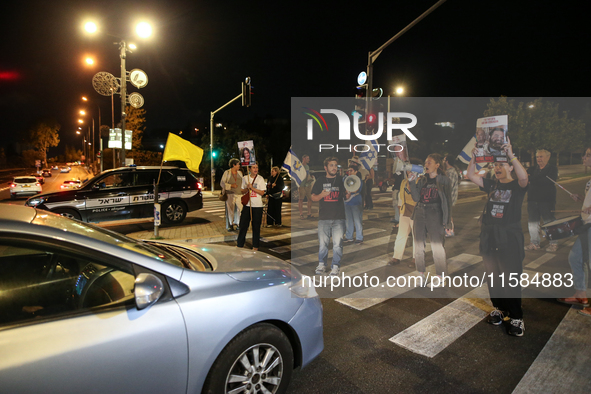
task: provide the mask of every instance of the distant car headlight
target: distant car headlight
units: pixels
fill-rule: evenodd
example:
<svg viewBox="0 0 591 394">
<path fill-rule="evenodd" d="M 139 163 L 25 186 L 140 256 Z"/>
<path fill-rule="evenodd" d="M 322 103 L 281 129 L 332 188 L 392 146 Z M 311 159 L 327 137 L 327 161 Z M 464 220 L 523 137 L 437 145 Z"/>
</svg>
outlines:
<svg viewBox="0 0 591 394">
<path fill-rule="evenodd" d="M 32 198 L 26 201 L 25 205 L 28 206 L 32 207 L 36 207 L 41 204 L 45 201 L 45 198 L 39 197 L 34 197 L 36 198 Z"/>
</svg>

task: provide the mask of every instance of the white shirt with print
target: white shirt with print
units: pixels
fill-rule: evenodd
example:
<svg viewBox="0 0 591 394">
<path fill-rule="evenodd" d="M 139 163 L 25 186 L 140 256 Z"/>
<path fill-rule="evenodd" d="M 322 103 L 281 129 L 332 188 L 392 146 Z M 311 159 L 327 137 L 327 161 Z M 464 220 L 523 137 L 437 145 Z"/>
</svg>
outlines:
<svg viewBox="0 0 591 394">
<path fill-rule="evenodd" d="M 242 183 L 242 189 L 246 189 L 248 184 L 249 183 L 253 184 L 253 188 L 260 190 L 266 190 L 266 181 L 261 175 L 257 175 L 255 180 L 249 175 L 243 178 Z M 263 207 L 262 196 L 254 191 L 250 191 L 250 202 L 245 206 L 259 207 Z"/>
</svg>

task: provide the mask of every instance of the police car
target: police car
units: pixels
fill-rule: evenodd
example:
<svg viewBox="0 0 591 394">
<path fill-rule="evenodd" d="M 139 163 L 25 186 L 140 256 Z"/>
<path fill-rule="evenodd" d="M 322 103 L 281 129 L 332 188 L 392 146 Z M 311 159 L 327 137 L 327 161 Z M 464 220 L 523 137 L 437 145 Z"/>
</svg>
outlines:
<svg viewBox="0 0 591 394">
<path fill-rule="evenodd" d="M 99 222 L 104 221 L 154 217 L 154 192 L 153 184 L 158 178 L 160 170 L 159 166 L 147 167 L 125 167 L 105 171 L 88 180 L 79 189 L 43 193 L 28 199 L 24 205 L 57 213 L 68 217 L 86 222 Z M 201 209 L 203 205 L 201 186 L 194 174 L 190 170 L 167 166 L 162 168 L 159 185 L 159 202 L 161 206 L 162 219 L 165 223 L 174 224 L 182 222 L 188 212 Z"/>
</svg>

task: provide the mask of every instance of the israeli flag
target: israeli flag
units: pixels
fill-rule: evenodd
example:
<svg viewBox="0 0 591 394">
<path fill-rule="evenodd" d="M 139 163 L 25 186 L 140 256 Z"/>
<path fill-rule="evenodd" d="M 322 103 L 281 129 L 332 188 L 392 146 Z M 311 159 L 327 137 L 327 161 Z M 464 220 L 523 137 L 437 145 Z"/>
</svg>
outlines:
<svg viewBox="0 0 591 394">
<path fill-rule="evenodd" d="M 302 182 L 306 179 L 307 173 L 303 165 L 300 160 L 290 147 L 285 159 L 282 167 L 288 171 L 291 178 L 297 184 L 298 188 Z"/>
<path fill-rule="evenodd" d="M 376 140 L 370 140 L 366 146 L 369 146 L 369 150 L 360 153 L 359 158 L 361 163 L 365 169 L 369 171 L 370 169 L 374 167 L 377 161 L 377 149 L 378 149 Z"/>
<path fill-rule="evenodd" d="M 458 155 L 458 159 L 462 161 L 463 163 L 468 164 L 470 163 L 472 156 L 472 150 L 475 148 L 477 141 L 474 135 L 464 148 L 463 148 L 462 152 Z M 483 167 L 477 163 L 475 163 L 476 165 L 476 169 L 479 170 Z"/>
</svg>

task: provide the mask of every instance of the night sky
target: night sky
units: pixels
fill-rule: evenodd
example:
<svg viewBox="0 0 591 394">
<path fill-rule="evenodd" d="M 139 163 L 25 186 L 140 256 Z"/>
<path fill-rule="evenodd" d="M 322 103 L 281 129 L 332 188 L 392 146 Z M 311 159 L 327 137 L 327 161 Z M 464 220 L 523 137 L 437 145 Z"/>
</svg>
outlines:
<svg viewBox="0 0 591 394">
<path fill-rule="evenodd" d="M 419 0 L 346 2 L 188 1 L 25 1 L 4 3 L 0 18 L 0 146 L 21 137 L 37 119 L 52 117 L 62 125 L 60 146 L 79 144 L 75 132 L 78 110 L 85 107 L 79 98 L 86 94 L 101 106 L 103 124 L 110 124 L 110 99 L 94 92 L 90 81 L 97 71 L 106 71 L 120 77 L 118 40 L 103 33 L 90 37 L 83 32 L 83 23 L 92 18 L 106 32 L 136 43 L 138 49 L 127 56 L 127 69 L 140 68 L 148 74 L 149 84 L 138 92 L 144 95 L 148 134 L 156 130 L 185 128 L 189 125 L 207 124 L 210 113 L 240 93 L 240 84 L 247 75 L 253 79 L 253 106 L 243 109 L 237 102 L 220 112 L 219 120 L 240 122 L 255 117 L 290 118 L 290 97 L 350 97 L 354 95 L 357 74 L 366 68 L 368 51 L 375 50 L 436 2 Z M 391 93 L 397 84 L 404 85 L 410 97 L 485 97 L 512 96 L 551 97 L 590 96 L 589 44 L 591 37 L 588 19 L 590 9 L 588 1 L 491 1 L 449 0 L 386 49 L 374 63 L 374 84 Z M 133 36 L 133 27 L 138 20 L 148 20 L 154 28 L 153 38 L 143 41 Z M 86 54 L 94 56 L 96 63 L 91 68 L 82 63 Z M 119 96 L 115 96 L 115 121 L 118 121 Z M 128 83 L 128 91 L 139 91 Z"/>
</svg>

